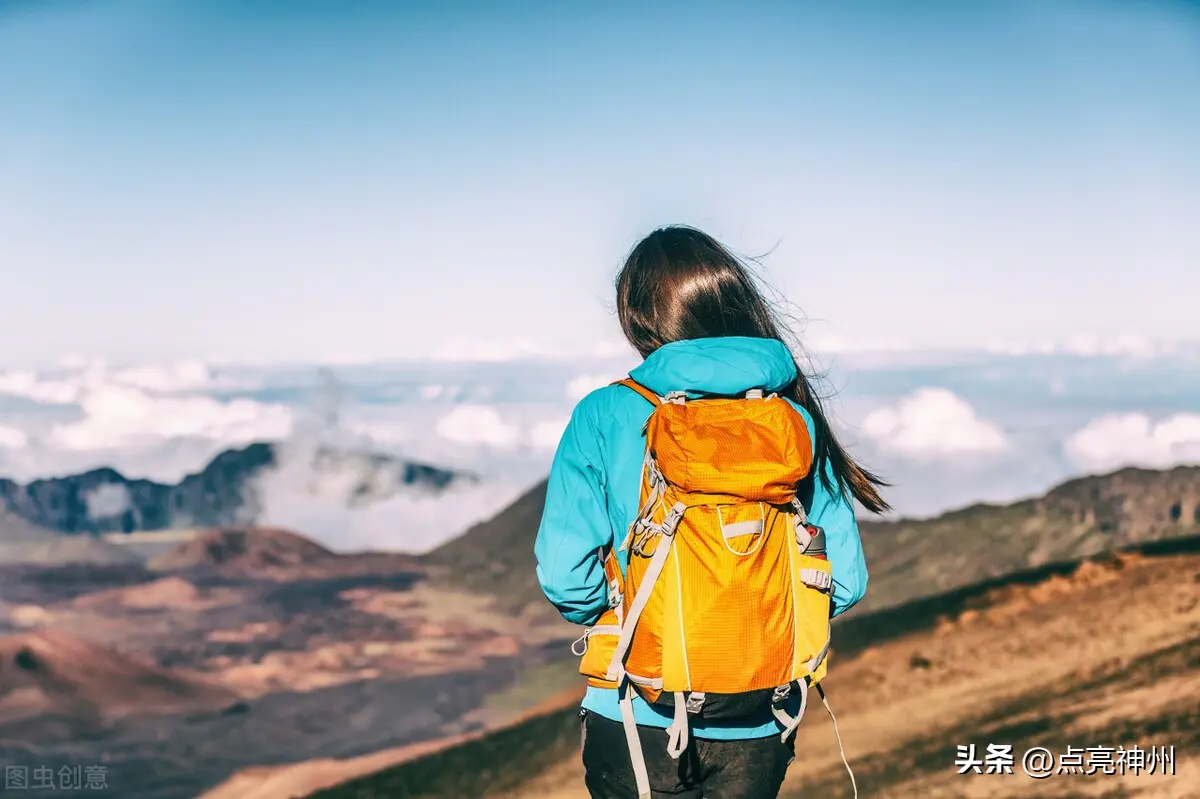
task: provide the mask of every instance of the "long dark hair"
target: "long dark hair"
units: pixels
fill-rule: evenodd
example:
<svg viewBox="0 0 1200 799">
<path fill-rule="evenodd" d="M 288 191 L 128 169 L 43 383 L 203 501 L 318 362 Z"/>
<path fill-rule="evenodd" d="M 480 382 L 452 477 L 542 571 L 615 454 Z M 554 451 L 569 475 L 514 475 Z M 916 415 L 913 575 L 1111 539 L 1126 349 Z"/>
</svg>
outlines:
<svg viewBox="0 0 1200 799">
<path fill-rule="evenodd" d="M 733 336 L 775 339 L 788 344 L 782 333 L 790 332 L 777 316 L 746 265 L 711 236 L 688 226 L 673 226 L 657 229 L 634 246 L 616 280 L 617 310 L 623 332 L 630 343 L 644 358 L 665 344 L 681 340 Z M 857 463 L 838 442 L 810 380 L 796 363 L 798 378 L 783 392 L 809 412 L 815 424 L 816 471 L 828 490 L 847 493 L 868 510 L 876 514 L 891 510 L 878 491 L 889 484 Z M 826 463 L 833 476 L 833 486 L 825 469 Z"/>
</svg>

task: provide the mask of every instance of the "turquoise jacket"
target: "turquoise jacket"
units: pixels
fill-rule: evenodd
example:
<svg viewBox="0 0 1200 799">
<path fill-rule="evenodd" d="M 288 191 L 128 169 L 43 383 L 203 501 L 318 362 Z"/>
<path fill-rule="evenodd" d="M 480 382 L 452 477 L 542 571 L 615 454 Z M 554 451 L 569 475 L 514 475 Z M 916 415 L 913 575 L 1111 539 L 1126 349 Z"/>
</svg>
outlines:
<svg viewBox="0 0 1200 799">
<path fill-rule="evenodd" d="M 607 605 L 607 587 L 601 558 L 606 549 L 620 543 L 637 513 L 644 447 L 641 431 L 654 406 L 625 386 L 606 386 L 590 393 L 575 408 L 557 450 L 550 473 L 544 512 L 535 542 L 538 579 L 545 594 L 566 620 L 582 625 L 594 624 Z M 631 372 L 631 377 L 661 396 L 676 389 L 696 394 L 737 395 L 756 387 L 779 392 L 796 378 L 796 366 L 789 351 L 781 342 L 768 339 L 728 337 L 680 341 L 660 347 Z M 825 529 L 833 579 L 832 616 L 837 616 L 858 602 L 866 592 L 868 576 L 853 507 L 841 492 L 830 492 L 817 479 L 809 509 L 811 522 Z M 743 720 L 741 726 L 694 720 L 691 730 L 696 737 L 725 740 L 763 737 L 783 730 L 768 710 L 761 718 Z M 620 719 L 616 690 L 589 687 L 582 706 L 591 712 L 615 720 Z M 635 695 L 635 719 L 641 724 L 666 728 L 672 721 L 669 713 L 658 710 Z M 811 414 L 797 406 L 815 438 Z M 627 553 L 617 553 L 622 571 L 627 567 Z"/>
</svg>

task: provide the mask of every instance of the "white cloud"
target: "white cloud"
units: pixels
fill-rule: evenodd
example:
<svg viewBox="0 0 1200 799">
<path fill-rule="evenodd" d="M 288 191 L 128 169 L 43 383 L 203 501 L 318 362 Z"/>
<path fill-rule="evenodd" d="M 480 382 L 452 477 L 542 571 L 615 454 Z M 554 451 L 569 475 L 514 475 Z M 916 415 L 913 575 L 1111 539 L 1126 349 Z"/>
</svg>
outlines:
<svg viewBox="0 0 1200 799">
<path fill-rule="evenodd" d="M 848 353 L 869 353 L 908 352 L 922 348 L 910 343 L 893 338 L 874 340 L 861 339 L 857 340 L 848 339 L 834 334 L 816 334 L 805 337 L 805 347 L 814 352 L 831 354 Z"/>
<path fill-rule="evenodd" d="M 441 345 L 431 356 L 433 360 L 459 362 L 507 362 L 525 358 L 556 355 L 555 351 L 543 344 L 525 339 L 502 341 L 454 339 Z"/>
<path fill-rule="evenodd" d="M 516 443 L 519 435 L 517 428 L 505 422 L 496 410 L 489 407 L 478 405 L 462 405 L 454 408 L 450 413 L 438 420 L 435 429 L 440 436 L 455 443 L 468 445 L 479 444 L 502 448 L 511 447 Z"/>
<path fill-rule="evenodd" d="M 260 403 L 243 398 L 224 403 L 201 392 L 224 388 L 246 387 L 245 383 L 214 375 L 203 360 L 182 361 L 164 366 L 150 365 L 115 370 L 103 361 L 95 360 L 55 372 L 12 371 L 0 374 L 0 394 L 25 398 L 47 406 L 77 406 L 83 415 L 80 419 L 55 425 L 44 438 L 44 443 L 65 450 L 104 450 L 150 439 L 201 438 L 236 444 L 252 440 L 286 436 L 292 427 L 292 412 L 284 406 Z"/>
<path fill-rule="evenodd" d="M 114 382 L 139 388 L 144 390 L 162 393 L 173 393 L 230 387 L 236 387 L 232 382 L 215 378 L 207 364 L 199 360 L 186 360 L 163 366 L 154 365 L 128 368 L 116 372 L 111 376 Z"/>
<path fill-rule="evenodd" d="M 1155 423 L 1145 414 L 1139 413 L 1110 414 L 1095 419 L 1069 437 L 1064 446 L 1064 452 L 1077 467 L 1095 472 L 1111 471 L 1124 466 L 1139 466 L 1163 468 L 1185 463 L 1200 463 L 1200 414 L 1183 413 L 1172 416 Z"/>
<path fill-rule="evenodd" d="M 166 365 L 146 365 L 115 370 L 102 360 L 83 361 L 79 359 L 69 359 L 67 371 L 51 375 L 32 371 L 13 371 L 0 373 L 0 393 L 32 400 L 43 404 L 58 405 L 78 404 L 87 393 L 113 386 L 126 386 L 158 394 L 173 394 L 228 389 L 254 388 L 254 384 L 213 374 L 208 365 L 202 360 L 185 360 Z"/>
<path fill-rule="evenodd" d="M 13 449 L 23 449 L 28 443 L 28 438 L 27 434 L 20 430 L 9 426 L 0 425 L 0 448 Z"/>
<path fill-rule="evenodd" d="M 1036 341 L 1027 341 L 996 339 L 990 339 L 983 347 L 984 351 L 993 354 L 1017 357 L 1032 355 L 1049 355 L 1061 352 L 1061 346 L 1051 339 L 1044 339 Z"/>
<path fill-rule="evenodd" d="M 565 387 L 566 396 L 571 400 L 576 401 L 581 399 L 592 391 L 618 380 L 624 375 L 615 373 L 605 374 L 595 373 L 580 375 L 570 380 Z"/>
<path fill-rule="evenodd" d="M 508 481 L 484 482 L 476 484 L 453 485 L 439 495 L 416 491 L 398 492 L 388 498 L 365 505 L 348 507 L 342 498 L 325 492 L 318 495 L 286 488 L 264 494 L 262 523 L 283 526 L 299 531 L 335 551 L 342 552 L 377 550 L 423 552 L 460 534 L 474 524 L 493 517 L 518 497 L 528 486 Z"/>
<path fill-rule="evenodd" d="M 607 358 L 628 357 L 636 354 L 631 346 L 623 339 L 618 340 L 609 340 L 600 342 L 595 345 L 592 351 L 593 356 L 599 358 Z"/>
<path fill-rule="evenodd" d="M 1101 336 L 1094 334 L 1077 334 L 1069 338 L 1064 345 L 1064 350 L 1072 354 L 1087 356 L 1115 356 L 1150 357 L 1158 353 L 1162 347 L 1139 334 L 1128 332 L 1123 332 L 1113 336 Z"/>
<path fill-rule="evenodd" d="M 1180 348 L 1178 343 L 1151 340 L 1140 334 L 1128 331 L 1111 334 L 1076 333 L 1059 340 L 1045 339 L 1030 341 L 993 339 L 983 346 L 985 352 L 1016 357 L 1035 355 L 1071 355 L 1083 357 L 1108 357 L 1149 358 L 1177 353 Z"/>
<path fill-rule="evenodd" d="M 1139 359 L 1179 355 L 1195 350 L 1197 342 L 1155 340 L 1130 330 L 1103 334 L 1080 332 L 1057 338 L 1047 337 L 1036 339 L 997 338 L 975 341 L 962 341 L 953 345 L 907 342 L 894 339 L 881 340 L 851 339 L 830 333 L 815 333 L 804 336 L 806 348 L 819 354 L 836 355 L 891 357 L 902 363 L 917 357 L 949 359 L 980 353 L 1010 357 L 1061 355 L 1084 357 L 1111 357 Z"/>
<path fill-rule="evenodd" d="M 884 449 L 909 458 L 920 460 L 969 454 L 988 454 L 1006 450 L 1010 444 L 1003 431 L 995 424 L 978 416 L 970 404 L 950 391 L 940 388 L 922 388 L 904 397 L 894 405 L 875 409 L 866 416 L 861 425 L 861 432 Z"/>
<path fill-rule="evenodd" d="M 147 439 L 182 438 L 208 438 L 231 444 L 286 437 L 291 431 L 294 419 L 292 410 L 284 406 L 267 404 L 245 399 L 222 402 L 205 396 L 157 397 L 135 388 L 118 385 L 110 385 L 99 389 L 87 391 L 78 402 L 85 417 L 78 421 L 56 425 L 50 432 L 50 441 L 58 447 L 79 450 L 105 449 Z"/>
<path fill-rule="evenodd" d="M 480 340 L 459 338 L 446 341 L 431 353 L 430 358 L 435 361 L 464 362 L 508 362 L 531 358 L 564 359 L 591 359 L 627 361 L 638 356 L 631 346 L 622 340 L 600 342 L 590 346 L 576 342 L 557 341 L 553 343 L 528 339 Z"/>
<path fill-rule="evenodd" d="M 107 483 L 98 486 L 87 493 L 84 498 L 89 516 L 94 519 L 105 519 L 119 516 L 131 507 L 131 499 L 128 489 L 125 485 L 117 483 Z"/>
<path fill-rule="evenodd" d="M 541 450 L 556 450 L 569 421 L 569 417 L 563 417 L 558 419 L 544 421 L 534 426 L 530 436 L 532 446 Z"/>
<path fill-rule="evenodd" d="M 23 398 L 46 404 L 73 404 L 78 398 L 81 389 L 77 382 L 66 380 L 43 380 L 38 373 L 30 371 L 13 371 L 0 374 L 0 393 Z"/>
</svg>

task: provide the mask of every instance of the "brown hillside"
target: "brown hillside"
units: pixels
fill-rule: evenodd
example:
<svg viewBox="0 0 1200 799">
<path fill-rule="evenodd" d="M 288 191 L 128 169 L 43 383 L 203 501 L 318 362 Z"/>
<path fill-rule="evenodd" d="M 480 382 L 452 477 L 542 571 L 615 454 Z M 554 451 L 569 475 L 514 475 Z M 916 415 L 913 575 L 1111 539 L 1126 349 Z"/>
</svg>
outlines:
<svg viewBox="0 0 1200 799">
<path fill-rule="evenodd" d="M 886 608 L 921 596 L 928 596 L 1055 561 L 1075 560 L 1127 545 L 1200 534 L 1200 467 L 1179 467 L 1166 472 L 1129 468 L 1108 475 L 1079 478 L 1057 487 L 1043 497 L 1005 505 L 977 505 L 929 519 L 861 522 L 863 543 L 871 575 L 868 595 L 855 612 Z M 425 556 L 427 562 L 449 568 L 451 581 L 471 590 L 492 595 L 510 611 L 547 604 L 534 577 L 533 544 L 545 499 L 546 485 L 543 481 L 490 521 L 482 523 Z"/>
<path fill-rule="evenodd" d="M 198 676 L 183 672 L 159 668 L 142 660 L 61 632 L 47 630 L 0 638 L 0 737 L 26 738 L 38 731 L 58 730 L 68 737 L 93 731 L 113 721 L 134 715 L 188 712 L 201 709 L 215 709 L 238 700 L 237 695 Z"/>
<path fill-rule="evenodd" d="M 1200 467 L 1179 467 L 1166 472 L 1129 468 L 1108 475 L 1079 478 L 1057 487 L 1043 497 L 1003 506 L 977 505 L 928 520 L 903 520 L 892 522 L 862 522 L 861 529 L 871 580 L 868 594 L 857 612 L 888 607 L 917 597 L 931 595 L 1052 562 L 1075 560 L 1129 545 L 1200 534 Z"/>
<path fill-rule="evenodd" d="M 512 612 L 518 612 L 531 606 L 540 610 L 548 607 L 535 578 L 535 562 L 533 544 L 544 507 L 547 485 L 543 480 L 490 520 L 477 524 L 458 537 L 427 554 L 424 559 L 427 563 L 446 568 L 450 582 L 473 591 L 494 596 L 500 608 Z"/>
<path fill-rule="evenodd" d="M 135 563 L 140 559 L 133 553 L 89 535 L 66 535 L 40 527 L 0 508 L 0 564 L 56 565 L 72 563 L 105 564 Z"/>
<path fill-rule="evenodd" d="M 1073 565 L 1053 566 L 982 586 L 908 604 L 882 615 L 908 614 L 905 632 L 871 645 L 854 627 L 881 628 L 873 614 L 850 619 L 843 626 L 857 644 L 836 645 L 827 689 L 862 796 L 896 799 L 912 797 L 1139 797 L 1169 799 L 1195 797 L 1200 778 L 1200 682 L 1194 678 L 1200 662 L 1200 543 L 1199 537 L 1169 545 L 1153 545 Z M 579 733 L 575 702 L 561 710 L 316 794 L 309 799 L 425 799 L 472 796 L 511 799 L 586 799 L 578 753 Z M 1126 746 L 1175 746 L 1175 775 L 1060 775 L 1036 781 L 1020 774 L 1019 755 L 1034 745 L 1062 754 L 1068 746 Z M 851 797 L 851 783 L 840 761 L 830 720 L 815 701 L 799 732 L 798 753 L 780 797 Z M 1011 744 L 1018 757 L 1016 774 L 959 776 L 954 766 L 957 745 L 973 744 L 983 752 L 989 743 Z"/>
<path fill-rule="evenodd" d="M 160 570 L 168 570 L 202 566 L 238 569 L 248 569 L 296 566 L 318 562 L 336 557 L 332 552 L 304 537 L 284 529 L 267 527 L 224 527 L 203 532 L 171 551 L 151 561 L 151 567 Z"/>
</svg>

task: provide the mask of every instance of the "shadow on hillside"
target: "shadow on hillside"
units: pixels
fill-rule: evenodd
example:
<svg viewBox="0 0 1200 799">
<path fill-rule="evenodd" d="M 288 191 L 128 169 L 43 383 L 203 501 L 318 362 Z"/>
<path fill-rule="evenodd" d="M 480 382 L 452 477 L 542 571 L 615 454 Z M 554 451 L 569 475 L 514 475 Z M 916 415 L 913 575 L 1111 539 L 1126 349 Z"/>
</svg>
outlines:
<svg viewBox="0 0 1200 799">
<path fill-rule="evenodd" d="M 1115 562 L 1123 552 L 1152 557 L 1164 557 L 1183 554 L 1200 554 L 1200 535 L 1181 538 L 1162 540 L 1129 546 L 1078 561 L 1054 563 L 996 578 L 938 595 L 911 601 L 892 608 L 861 615 L 851 613 L 834 626 L 833 649 L 840 657 L 854 656 L 869 647 L 933 627 L 940 618 L 953 617 L 965 610 L 982 608 L 990 604 L 990 594 L 1002 589 L 1034 585 L 1056 576 L 1067 576 L 1074 573 L 1083 562 Z"/>
</svg>

